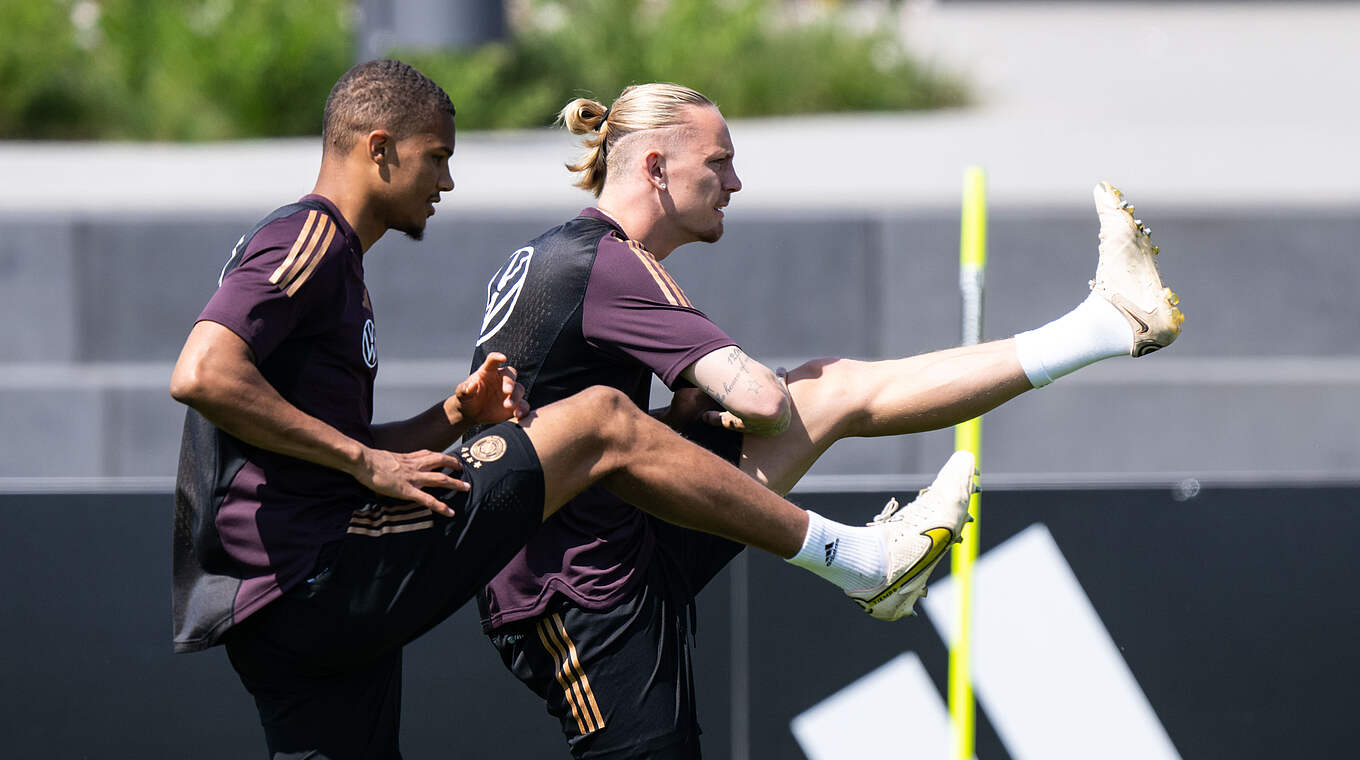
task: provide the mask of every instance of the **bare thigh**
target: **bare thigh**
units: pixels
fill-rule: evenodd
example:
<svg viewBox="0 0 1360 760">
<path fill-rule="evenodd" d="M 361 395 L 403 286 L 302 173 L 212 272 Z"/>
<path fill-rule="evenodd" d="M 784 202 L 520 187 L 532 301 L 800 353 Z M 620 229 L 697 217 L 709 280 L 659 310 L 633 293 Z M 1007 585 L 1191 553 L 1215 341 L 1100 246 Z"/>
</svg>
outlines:
<svg viewBox="0 0 1360 760">
<path fill-rule="evenodd" d="M 838 387 L 847 373 L 847 363 L 858 364 L 844 359 L 815 359 L 788 372 L 787 381 L 793 404 L 789 429 L 777 436 L 744 436 L 740 465 L 742 470 L 776 493 L 785 495 L 832 444 L 849 433 L 851 407 Z"/>
</svg>

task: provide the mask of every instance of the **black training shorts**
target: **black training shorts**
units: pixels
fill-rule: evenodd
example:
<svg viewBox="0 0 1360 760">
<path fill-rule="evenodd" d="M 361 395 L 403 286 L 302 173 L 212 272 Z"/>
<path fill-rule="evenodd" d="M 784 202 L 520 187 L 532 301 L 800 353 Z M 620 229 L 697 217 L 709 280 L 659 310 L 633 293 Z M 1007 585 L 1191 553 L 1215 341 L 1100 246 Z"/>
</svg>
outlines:
<svg viewBox="0 0 1360 760">
<path fill-rule="evenodd" d="M 574 757 L 598 759 L 695 760 L 701 756 L 690 645 L 694 632 L 694 596 L 745 547 L 739 543 L 651 518 L 658 545 L 641 581 L 624 601 L 610 609 L 594 612 L 561 599 L 547 615 L 497 628 L 489 635 L 507 667 L 546 703 L 549 712 L 557 718 Z M 740 433 L 696 423 L 683 431 L 684 436 L 733 464 L 739 463 L 743 437 Z"/>
<path fill-rule="evenodd" d="M 354 513 L 345 537 L 323 547 L 313 575 L 227 633 L 225 641 L 230 660 L 256 702 L 272 758 L 399 758 L 398 741 L 402 647 L 452 614 L 490 580 L 524 545 L 543 520 L 544 484 L 539 460 L 525 432 L 508 421 L 483 430 L 475 439 L 454 449 L 465 465 L 460 477 L 471 484 L 471 490 L 441 496 L 457 513 L 449 519 L 412 504 L 374 505 Z"/>
</svg>

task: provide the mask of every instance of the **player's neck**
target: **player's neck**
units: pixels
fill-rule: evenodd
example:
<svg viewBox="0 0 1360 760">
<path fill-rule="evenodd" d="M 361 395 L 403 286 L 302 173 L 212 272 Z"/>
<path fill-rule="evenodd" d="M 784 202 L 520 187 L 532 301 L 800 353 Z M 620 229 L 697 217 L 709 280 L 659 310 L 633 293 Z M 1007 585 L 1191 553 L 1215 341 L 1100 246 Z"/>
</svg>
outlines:
<svg viewBox="0 0 1360 760">
<path fill-rule="evenodd" d="M 665 258 L 685 241 L 676 241 L 670 233 L 672 227 L 667 222 L 664 212 L 658 207 L 652 208 L 653 200 L 641 199 L 635 202 L 622 201 L 603 193 L 597 203 L 597 209 L 613 220 L 621 227 L 628 238 L 640 242 L 658 261 Z"/>
<path fill-rule="evenodd" d="M 357 183 L 347 182 L 326 171 L 324 167 L 311 193 L 323 196 L 333 204 L 358 237 L 361 245 L 361 252 L 365 252 L 380 239 L 386 230 L 386 225 L 379 219 L 368 194 L 355 190 Z"/>
</svg>

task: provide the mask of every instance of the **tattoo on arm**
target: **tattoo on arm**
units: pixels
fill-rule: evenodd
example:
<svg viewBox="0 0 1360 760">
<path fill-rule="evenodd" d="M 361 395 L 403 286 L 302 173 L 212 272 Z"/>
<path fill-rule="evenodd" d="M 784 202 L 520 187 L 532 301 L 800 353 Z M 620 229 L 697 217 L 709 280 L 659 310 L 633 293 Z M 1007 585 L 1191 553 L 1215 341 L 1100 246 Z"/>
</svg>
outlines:
<svg viewBox="0 0 1360 760">
<path fill-rule="evenodd" d="M 728 363 L 734 368 L 734 372 L 729 379 L 721 383 L 721 388 L 716 388 L 709 384 L 704 384 L 703 391 L 720 403 L 724 403 L 733 392 L 740 387 L 745 391 L 752 394 L 757 394 L 762 390 L 763 386 L 759 379 L 752 373 L 750 366 L 750 358 L 743 353 L 740 349 L 734 346 L 729 351 L 726 357 Z"/>
</svg>

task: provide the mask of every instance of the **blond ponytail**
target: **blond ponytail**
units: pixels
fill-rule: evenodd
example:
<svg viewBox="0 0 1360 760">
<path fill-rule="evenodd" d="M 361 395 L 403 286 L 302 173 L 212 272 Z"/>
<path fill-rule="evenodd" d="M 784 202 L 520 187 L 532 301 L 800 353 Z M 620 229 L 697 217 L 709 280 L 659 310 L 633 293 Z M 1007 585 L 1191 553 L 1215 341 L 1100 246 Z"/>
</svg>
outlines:
<svg viewBox="0 0 1360 760">
<path fill-rule="evenodd" d="M 691 106 L 714 106 L 713 102 L 695 90 L 669 83 L 652 83 L 627 87 L 609 108 L 588 98 L 577 98 L 565 106 L 558 114 L 557 123 L 565 125 L 572 134 L 590 134 L 582 141 L 585 151 L 577 162 L 565 165 L 569 170 L 581 175 L 574 185 L 590 191 L 598 198 L 604 187 L 611 159 L 610 151 L 620 139 L 636 132 L 678 126 L 684 122 L 684 109 Z"/>
<path fill-rule="evenodd" d="M 585 152 L 577 162 L 565 165 L 570 171 L 582 174 L 574 186 L 592 191 L 597 198 L 602 190 L 607 170 L 606 147 L 608 126 L 605 119 L 609 109 L 596 101 L 585 98 L 576 98 L 558 113 L 557 123 L 565 125 L 570 132 L 576 135 L 599 132 L 583 140 Z"/>
</svg>

